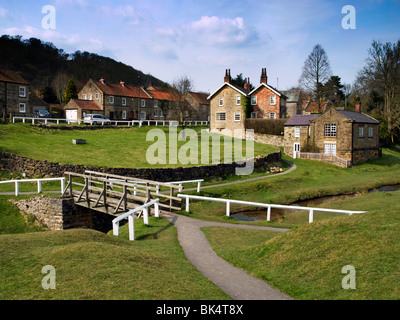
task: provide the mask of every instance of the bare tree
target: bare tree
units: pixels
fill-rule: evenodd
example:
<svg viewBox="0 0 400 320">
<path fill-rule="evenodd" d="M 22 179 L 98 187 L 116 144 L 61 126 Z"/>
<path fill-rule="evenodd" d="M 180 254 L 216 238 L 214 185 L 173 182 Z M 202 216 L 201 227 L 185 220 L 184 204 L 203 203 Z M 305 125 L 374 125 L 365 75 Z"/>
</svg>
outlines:
<svg viewBox="0 0 400 320">
<path fill-rule="evenodd" d="M 394 135 L 400 131 L 400 40 L 396 43 L 387 43 L 383 44 L 377 41 L 373 41 L 371 47 L 368 51 L 369 55 L 366 61 L 366 65 L 360 72 L 357 78 L 356 82 L 360 85 L 362 90 L 369 93 L 375 91 L 383 95 L 384 101 L 382 111 L 382 115 L 387 121 L 387 129 L 393 143 Z"/>
<path fill-rule="evenodd" d="M 299 86 L 306 92 L 313 96 L 318 103 L 321 112 L 322 86 L 328 81 L 332 73 L 330 67 L 328 57 L 325 51 L 320 44 L 317 44 L 312 51 L 304 63 L 302 74 L 299 80 Z"/>
<path fill-rule="evenodd" d="M 53 80 L 52 83 L 53 88 L 59 102 L 62 103 L 64 102 L 64 94 L 66 87 L 67 84 L 70 78 L 69 76 L 63 73 L 58 73 Z"/>
<path fill-rule="evenodd" d="M 184 120 L 190 120 L 192 116 L 192 110 L 189 105 L 185 98 L 188 93 L 194 90 L 193 82 L 188 76 L 184 75 L 178 77 L 173 81 L 172 88 L 177 98 L 175 102 L 172 107 L 172 111 L 177 115 L 180 126 L 184 127 Z"/>
</svg>

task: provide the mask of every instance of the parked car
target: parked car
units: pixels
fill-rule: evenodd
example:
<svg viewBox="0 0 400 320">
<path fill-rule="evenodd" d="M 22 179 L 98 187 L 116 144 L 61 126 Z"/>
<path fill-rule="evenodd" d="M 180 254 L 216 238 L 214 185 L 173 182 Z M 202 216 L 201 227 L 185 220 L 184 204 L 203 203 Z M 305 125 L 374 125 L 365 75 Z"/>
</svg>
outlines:
<svg viewBox="0 0 400 320">
<path fill-rule="evenodd" d="M 45 118 L 51 118 L 51 115 L 49 111 L 45 110 L 38 110 L 34 111 L 34 117 Z"/>
<path fill-rule="evenodd" d="M 100 114 L 88 114 L 84 116 L 84 121 L 82 121 L 86 124 L 93 124 L 91 125 L 103 124 L 110 125 L 111 123 L 110 119 L 109 119 L 104 116 Z"/>
</svg>

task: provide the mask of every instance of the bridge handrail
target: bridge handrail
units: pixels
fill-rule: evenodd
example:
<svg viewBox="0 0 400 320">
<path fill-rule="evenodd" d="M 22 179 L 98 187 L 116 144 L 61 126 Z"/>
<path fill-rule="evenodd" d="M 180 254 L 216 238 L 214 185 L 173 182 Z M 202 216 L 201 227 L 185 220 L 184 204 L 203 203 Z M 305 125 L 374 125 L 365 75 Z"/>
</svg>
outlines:
<svg viewBox="0 0 400 320">
<path fill-rule="evenodd" d="M 129 239 L 131 240 L 135 240 L 134 227 L 134 214 L 139 211 L 143 209 L 144 217 L 144 224 L 148 225 L 148 217 L 149 213 L 148 208 L 153 205 L 155 206 L 155 216 L 159 218 L 159 199 L 155 199 L 155 200 L 149 202 L 141 206 L 131 210 L 123 214 L 112 220 L 113 230 L 113 235 L 118 237 L 119 233 L 119 222 L 124 219 L 128 218 L 129 228 Z"/>
<path fill-rule="evenodd" d="M 35 182 L 37 183 L 37 187 L 38 193 L 42 193 L 41 183 L 47 181 L 60 181 L 61 183 L 61 193 L 63 193 L 65 184 L 65 179 L 64 177 L 60 177 L 58 178 L 50 178 L 30 179 L 10 180 L 4 181 L 0 181 L 0 184 L 13 183 L 15 184 L 15 196 L 19 196 L 19 183 L 31 182 Z"/>
<path fill-rule="evenodd" d="M 271 208 L 287 209 L 294 210 L 302 210 L 309 211 L 309 223 L 313 223 L 313 215 L 314 211 L 327 212 L 348 214 L 348 215 L 364 213 L 368 211 L 356 211 L 333 209 L 310 207 L 294 206 L 273 204 L 269 204 L 253 202 L 237 200 L 216 198 L 199 196 L 183 194 L 178 194 L 178 197 L 186 198 L 186 212 L 189 212 L 189 199 L 218 202 L 226 202 L 226 214 L 229 218 L 230 214 L 230 205 L 231 203 L 247 205 L 254 206 L 265 207 L 268 209 L 267 214 L 267 221 L 270 221 Z"/>
<path fill-rule="evenodd" d="M 167 184 L 179 184 L 177 185 L 182 186 L 183 184 L 190 183 L 197 183 L 197 192 L 200 192 L 201 184 L 203 181 L 204 183 L 204 179 L 197 179 L 195 180 L 178 181 L 171 182 L 167 182 Z"/>
</svg>

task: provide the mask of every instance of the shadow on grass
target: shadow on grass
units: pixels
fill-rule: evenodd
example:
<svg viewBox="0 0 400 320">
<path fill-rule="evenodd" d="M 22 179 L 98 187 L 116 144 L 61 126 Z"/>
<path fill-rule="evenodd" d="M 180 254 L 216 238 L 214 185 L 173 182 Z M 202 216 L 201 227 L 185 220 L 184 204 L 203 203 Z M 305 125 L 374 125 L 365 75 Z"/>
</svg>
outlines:
<svg viewBox="0 0 400 320">
<path fill-rule="evenodd" d="M 175 223 L 177 219 L 177 217 L 174 217 L 170 223 L 160 229 L 156 226 L 148 226 L 145 228 L 151 229 L 152 228 L 156 228 L 158 229 L 156 232 L 152 233 L 148 233 L 140 236 L 135 239 L 138 240 L 142 240 L 150 238 L 157 239 L 159 234 L 173 226 L 174 226 Z M 150 231 L 152 230 L 148 230 Z"/>
</svg>

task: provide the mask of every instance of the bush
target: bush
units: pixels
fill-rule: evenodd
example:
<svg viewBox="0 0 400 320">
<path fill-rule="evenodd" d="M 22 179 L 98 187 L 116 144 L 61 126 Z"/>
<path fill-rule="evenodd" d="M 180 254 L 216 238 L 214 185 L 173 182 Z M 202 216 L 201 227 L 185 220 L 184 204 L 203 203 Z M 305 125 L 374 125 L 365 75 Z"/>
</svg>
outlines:
<svg viewBox="0 0 400 320">
<path fill-rule="evenodd" d="M 262 134 L 279 135 L 283 135 L 284 131 L 284 125 L 287 120 L 288 119 L 253 119 L 249 118 L 251 119 L 246 119 L 246 129 L 253 129 L 255 134 L 256 133 Z"/>
</svg>

